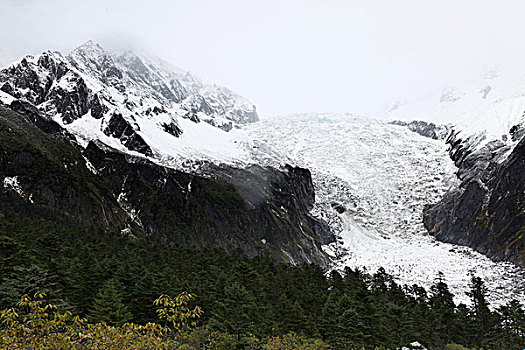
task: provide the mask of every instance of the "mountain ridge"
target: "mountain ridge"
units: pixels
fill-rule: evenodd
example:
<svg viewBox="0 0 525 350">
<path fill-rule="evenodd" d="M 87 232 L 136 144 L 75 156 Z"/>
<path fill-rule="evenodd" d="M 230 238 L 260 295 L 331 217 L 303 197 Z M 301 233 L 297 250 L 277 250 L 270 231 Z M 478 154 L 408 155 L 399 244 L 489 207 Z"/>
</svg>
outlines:
<svg viewBox="0 0 525 350">
<path fill-rule="evenodd" d="M 86 145 L 90 140 L 99 139 L 110 142 L 105 136 L 109 136 L 119 141 L 111 145 L 150 156 L 172 155 L 172 150 L 167 151 L 163 149 L 165 142 L 155 141 L 164 133 L 180 140 L 170 139 L 168 143 L 179 144 L 188 148 L 184 132 L 188 129 L 207 129 L 204 124 L 216 127 L 217 131 L 210 132 L 216 138 L 224 137 L 220 131 L 229 131 L 241 125 L 257 121 L 258 117 L 255 106 L 246 99 L 226 88 L 204 84 L 200 79 L 157 58 L 145 58 L 128 51 L 121 53 L 108 53 L 99 45 L 90 41 L 75 49 L 65 56 L 58 52 L 47 51 L 39 55 L 28 56 L 0 70 L 0 90 L 14 98 L 28 101 L 78 137 Z M 134 147 L 138 143 L 147 143 L 149 147 Z"/>
<path fill-rule="evenodd" d="M 21 130 L 31 130 L 34 125 L 52 138 L 42 137 L 42 144 L 66 143 L 76 159 L 64 161 L 65 172 L 72 161 L 86 174 L 90 172 L 104 188 L 82 197 L 69 190 L 70 181 L 65 183 L 67 196 L 55 193 L 46 179 L 41 185 L 53 200 L 42 199 L 30 184 L 39 183 L 36 177 L 29 179 L 11 165 L 19 163 L 19 152 L 0 142 L 0 149 L 5 160 L 0 172 L 5 182 L 4 191 L 26 194 L 37 203 L 43 202 L 44 210 L 57 211 L 81 223 L 87 216 L 88 224 L 109 221 L 109 226 L 99 226 L 104 230 L 118 230 L 133 237 L 160 239 L 172 244 L 221 248 L 228 252 L 238 249 L 251 256 L 266 252 L 279 261 L 294 263 L 309 262 L 327 266 L 330 261 L 320 246 L 334 240 L 327 224 L 309 214 L 315 197 L 311 176 L 308 170 L 283 164 L 276 168 L 243 163 L 241 167 L 211 162 L 214 156 L 229 157 L 228 151 L 239 152 L 229 131 L 243 124 L 255 122 L 258 118 L 255 107 L 244 98 L 225 88 L 207 85 L 189 73 L 174 70 L 167 64 L 157 60 L 157 65 L 130 52 L 110 54 L 93 42 L 89 42 L 65 56 L 60 53 L 47 51 L 40 55 L 26 57 L 0 71 L 0 100 L 6 124 L 22 122 Z M 54 163 L 53 156 L 45 152 L 40 163 L 30 162 L 28 166 L 34 172 L 43 171 Z M 62 203 L 63 198 L 76 198 L 80 204 L 97 210 L 68 212 L 69 205 Z M 91 198 L 98 198 L 97 192 L 104 194 L 109 207 L 90 205 Z M 82 177 L 71 182 L 89 189 L 93 187 Z M 117 212 L 120 221 L 106 217 L 106 212 Z M 19 134 L 20 138 L 32 146 L 32 141 Z M 10 133 L 8 125 L 3 132 Z"/>
</svg>

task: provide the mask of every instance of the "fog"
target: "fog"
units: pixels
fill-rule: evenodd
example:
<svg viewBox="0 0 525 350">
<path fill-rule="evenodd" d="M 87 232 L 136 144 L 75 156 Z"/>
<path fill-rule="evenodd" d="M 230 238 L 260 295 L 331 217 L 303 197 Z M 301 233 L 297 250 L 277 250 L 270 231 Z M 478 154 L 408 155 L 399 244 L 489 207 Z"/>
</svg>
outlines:
<svg viewBox="0 0 525 350">
<path fill-rule="evenodd" d="M 455 81 L 479 74 L 494 64 L 518 70 L 525 58 L 522 17 L 525 13 L 525 1 L 462 1 L 294 0 L 151 0 L 147 1 L 101 0 L 82 1 L 70 0 L 0 0 L 2 29 L 0 33 L 0 62 L 6 64 L 25 55 L 50 49 L 66 52 L 91 39 L 110 49 L 135 49 L 149 52 L 199 76 L 207 81 L 227 86 L 252 100 L 263 117 L 297 112 L 316 111 L 348 111 L 362 113 L 373 113 L 389 101 L 415 99 Z"/>
</svg>

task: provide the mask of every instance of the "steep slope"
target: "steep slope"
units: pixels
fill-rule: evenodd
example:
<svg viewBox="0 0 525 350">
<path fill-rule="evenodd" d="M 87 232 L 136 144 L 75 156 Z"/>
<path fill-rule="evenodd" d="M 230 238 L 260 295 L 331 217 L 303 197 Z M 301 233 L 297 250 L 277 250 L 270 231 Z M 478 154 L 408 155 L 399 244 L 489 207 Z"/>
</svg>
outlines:
<svg viewBox="0 0 525 350">
<path fill-rule="evenodd" d="M 486 280 L 494 302 L 501 303 L 511 297 L 522 298 L 525 290 L 523 273 L 510 263 L 496 263 L 469 248 L 440 242 L 430 235 L 423 225 L 423 211 L 426 205 L 439 201 L 449 190 L 460 184 L 455 175 L 456 169 L 443 141 L 421 136 L 405 127 L 358 116 L 338 114 L 306 114 L 267 120 L 245 127 L 254 139 L 263 140 L 278 149 L 275 153 L 262 145 L 250 146 L 253 152 L 258 153 L 257 158 L 270 164 L 278 154 L 286 154 L 290 159 L 280 159 L 311 170 L 317 197 L 314 213 L 329 223 L 337 237 L 337 242 L 324 247 L 333 257 L 337 268 L 349 267 L 364 267 L 371 272 L 382 266 L 400 282 L 409 284 L 416 283 L 428 287 L 433 283 L 439 271 L 443 272 L 446 280 L 460 301 L 466 301 L 469 279 L 472 272 Z"/>
<path fill-rule="evenodd" d="M 36 123 L 41 125 L 46 125 L 46 134 L 33 125 L 36 113 L 19 114 L 0 105 L 0 176 L 2 180 L 2 210 L 5 214 L 11 207 L 21 211 L 24 206 L 30 212 L 40 212 L 45 209 L 49 214 L 74 219 L 79 224 L 87 226 L 95 225 L 107 230 L 116 231 L 133 224 L 129 218 L 114 199 L 107 182 L 102 181 L 87 168 L 85 159 L 71 143 L 71 137 L 54 122 L 43 118 Z"/>
<path fill-rule="evenodd" d="M 311 177 L 308 170 L 281 164 L 275 168 L 256 166 L 249 158 L 249 152 L 237 146 L 238 138 L 232 135 L 238 126 L 258 120 L 254 106 L 245 99 L 225 88 L 205 84 L 192 75 L 158 59 L 132 53 L 108 53 L 95 43 L 88 42 L 65 56 L 57 52 L 46 52 L 37 56 L 28 56 L 0 71 L 0 100 L 7 108 L 2 110 L 7 116 L 6 123 L 24 123 L 23 132 L 29 136 L 37 126 L 51 142 L 68 144 L 67 149 L 83 159 L 82 163 L 74 159 L 52 160 L 46 158 L 40 163 L 31 163 L 33 174 L 47 171 L 49 164 L 62 165 L 67 173 L 71 161 L 91 173 L 91 182 L 80 178 L 65 180 L 60 177 L 60 172 L 53 168 L 42 179 L 44 188 L 50 188 L 49 181 L 71 184 L 79 188 L 92 189 L 92 182 L 103 187 L 104 200 L 89 192 L 85 195 L 65 189 L 66 193 L 52 191 L 53 204 L 44 203 L 44 211 L 53 210 L 81 225 L 93 225 L 103 230 L 119 230 L 124 234 L 140 238 L 150 237 L 177 244 L 223 248 L 229 252 L 240 249 L 250 256 L 266 252 L 278 260 L 295 263 L 310 262 L 327 265 L 329 260 L 320 246 L 335 240 L 327 225 L 309 214 L 315 199 Z M 6 190 L 39 199 L 41 192 L 30 184 L 39 182 L 8 166 L 17 160 L 14 150 L 5 154 L 6 160 L 2 172 Z M 95 208 L 80 210 L 68 202 L 66 198 L 82 207 Z M 56 170 L 58 179 L 51 179 Z M 88 198 L 97 198 L 93 205 Z M 30 201 L 26 205 L 31 208 L 34 203 Z M 109 216 L 114 211 L 117 219 Z"/>
<path fill-rule="evenodd" d="M 314 192 L 309 170 L 288 166 L 283 171 L 253 165 L 245 169 L 238 169 L 227 166 L 205 165 L 214 178 L 206 178 L 160 166 L 144 158 L 122 153 L 99 142 L 90 142 L 86 149 L 78 147 L 73 136 L 26 102 L 23 107 L 18 107 L 20 114 L 0 105 L 0 176 L 3 182 L 1 215 L 5 223 L 9 223 L 14 211 L 37 226 L 41 224 L 40 216 L 60 227 L 67 225 L 94 227 L 109 231 L 119 231 L 125 235 L 141 239 L 148 237 L 186 246 L 221 248 L 229 252 L 240 249 L 250 256 L 267 253 L 280 261 L 298 263 L 311 261 L 325 266 L 329 262 L 319 246 L 333 241 L 327 225 L 308 214 L 314 203 Z M 70 224 L 61 224 L 65 220 Z"/>
<path fill-rule="evenodd" d="M 472 151 L 452 134 L 447 141 L 451 144 L 450 155 L 459 166 L 458 175 L 462 181 L 461 186 L 451 191 L 438 204 L 427 207 L 424 218 L 425 225 L 434 236 L 443 241 L 470 246 L 496 260 L 507 260 L 525 266 L 525 219 L 524 215 L 525 209 L 525 138 L 514 147 L 494 140 L 478 150 Z"/>
<path fill-rule="evenodd" d="M 457 175 L 461 181 L 461 185 L 453 189 L 438 203 L 427 207 L 424 218 L 425 225 L 439 240 L 469 246 L 496 260 L 511 261 L 521 265 L 525 264 L 525 237 L 521 234 L 525 228 L 522 216 L 522 204 L 525 200 L 525 195 L 522 190 L 523 173 L 520 167 L 524 155 L 523 144 L 525 113 L 525 79 L 523 75 L 499 74 L 495 70 L 481 79 L 463 84 L 456 88 L 445 88 L 439 97 L 435 96 L 420 102 L 401 106 L 390 113 L 388 117 L 407 120 L 414 118 L 421 120 L 448 123 L 451 131 L 445 140 L 449 146 L 450 157 L 458 168 Z M 414 123 L 405 123 L 410 127 Z"/>
<path fill-rule="evenodd" d="M 198 147 L 200 139 L 220 139 L 228 137 L 225 132 L 240 125 L 258 120 L 255 106 L 242 97 L 225 88 L 202 83 L 198 78 L 169 65 L 159 59 L 140 56 L 128 51 L 120 54 L 106 52 L 99 45 L 88 42 L 65 56 L 57 52 L 46 52 L 36 56 L 28 56 L 0 71 L 0 91 L 12 97 L 32 103 L 42 112 L 53 117 L 55 121 L 76 136 L 78 141 L 85 147 L 91 140 L 100 140 L 122 151 L 139 153 L 159 161 L 166 158 L 175 159 L 180 155 L 187 155 L 192 148 L 220 156 L 220 151 L 206 146 Z"/>
</svg>

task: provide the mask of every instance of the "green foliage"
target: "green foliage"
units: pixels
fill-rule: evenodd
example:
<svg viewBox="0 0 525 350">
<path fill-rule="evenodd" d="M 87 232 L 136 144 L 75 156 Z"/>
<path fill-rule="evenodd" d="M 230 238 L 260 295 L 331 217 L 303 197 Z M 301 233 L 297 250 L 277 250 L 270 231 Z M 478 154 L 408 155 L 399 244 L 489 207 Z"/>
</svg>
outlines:
<svg viewBox="0 0 525 350">
<path fill-rule="evenodd" d="M 0 235 L 0 276 L 4 276 L 13 271 L 13 267 L 22 266 L 26 265 L 29 261 L 29 256 L 28 252 L 23 245 L 19 243 L 14 239 L 6 235 Z"/>
<path fill-rule="evenodd" d="M 201 317 L 203 312 L 199 306 L 195 306 L 194 308 L 189 308 L 188 304 L 194 299 L 193 295 L 183 292 L 174 299 L 164 294 L 162 295 L 154 301 L 154 305 L 159 306 L 157 313 L 159 319 L 166 322 L 170 326 L 176 334 L 178 336 L 191 329 L 196 327 L 196 319 Z"/>
<path fill-rule="evenodd" d="M 46 303 L 45 293 L 37 292 L 33 299 L 25 294 L 15 308 L 0 310 L 0 348 L 5 349 L 59 349 L 106 349 L 110 350 L 125 349 L 139 349 L 143 350 L 154 349 L 187 349 L 232 349 L 241 345 L 245 348 L 253 350 L 274 349 L 291 350 L 295 349 L 316 350 L 330 349 L 327 345 L 318 339 L 309 339 L 293 333 L 286 334 L 281 337 L 269 337 L 261 340 L 251 334 L 239 340 L 227 333 L 218 332 L 205 328 L 196 329 L 193 320 L 202 314 L 202 310 L 197 306 L 189 309 L 189 304 L 193 298 L 190 294 L 183 292 L 173 299 L 166 295 L 162 295 L 153 303 L 160 307 L 157 311 L 161 321 L 168 321 L 167 328 L 153 322 L 142 325 L 128 323 L 118 326 L 113 326 L 106 323 L 90 323 L 86 320 L 67 311 L 61 312 L 59 306 Z M 106 289 L 114 288 L 108 283 Z M 176 337 L 172 336 L 172 331 L 176 331 Z"/>
<path fill-rule="evenodd" d="M 80 226 L 66 217 L 46 211 L 40 211 L 38 206 L 16 205 L 16 194 L 0 210 L 0 232 L 7 246 L 14 247 L 13 252 L 23 251 L 24 258 L 10 264 L 9 273 L 0 275 L 0 301 L 5 308 L 24 294 L 44 289 L 54 304 L 60 304 L 81 317 L 88 317 L 93 322 L 105 321 L 108 327 L 115 327 L 128 321 L 143 325 L 157 320 L 155 306 L 151 303 L 159 294 L 177 295 L 187 290 L 194 298 L 189 301 L 188 311 L 199 305 L 205 311 L 198 320 L 203 327 L 181 332 L 172 331 L 173 338 L 178 333 L 187 346 L 229 349 L 252 346 L 257 338 L 258 346 L 292 332 L 304 339 L 321 339 L 336 349 L 352 349 L 397 348 L 417 340 L 430 349 L 444 349 L 446 345 L 455 343 L 472 348 L 514 349 L 525 342 L 525 314 L 523 304 L 516 301 L 492 311 L 486 303 L 488 290 L 476 278 L 471 285 L 472 306 L 456 305 L 444 279 L 439 276 L 429 292 L 418 286 L 398 286 L 384 270 L 372 275 L 348 268 L 342 273 L 334 272 L 327 276 L 318 265 L 291 266 L 277 263 L 269 256 L 263 255 L 250 259 L 237 251 L 227 255 L 224 251 L 177 247 L 152 239 L 144 240 L 125 237 L 118 232 L 106 232 L 94 227 Z M 0 191 L 0 197 L 10 195 Z"/>
<path fill-rule="evenodd" d="M 4 278 L 4 280 L 0 282 L 0 307 L 4 308 L 14 304 L 17 301 L 24 295 L 32 295 L 38 291 L 46 293 L 51 301 L 64 305 L 64 301 L 59 298 L 60 290 L 58 281 L 58 277 L 36 265 L 33 264 L 29 266 L 18 266 L 13 268 L 11 273 Z"/>
<path fill-rule="evenodd" d="M 445 348 L 445 350 L 471 350 L 461 345 L 457 344 L 447 344 Z"/>
<path fill-rule="evenodd" d="M 90 320 L 105 322 L 110 325 L 119 326 L 129 321 L 132 316 L 127 307 L 123 302 L 122 287 L 119 282 L 112 279 L 110 279 L 103 285 L 93 303 L 93 307 L 89 315 Z"/>
</svg>

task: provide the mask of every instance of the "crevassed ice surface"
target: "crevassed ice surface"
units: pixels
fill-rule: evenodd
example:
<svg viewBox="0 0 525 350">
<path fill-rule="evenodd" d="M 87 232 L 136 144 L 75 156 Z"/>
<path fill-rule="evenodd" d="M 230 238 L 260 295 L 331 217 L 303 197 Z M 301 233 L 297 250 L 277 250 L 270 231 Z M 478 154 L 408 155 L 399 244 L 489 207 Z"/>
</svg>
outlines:
<svg viewBox="0 0 525 350">
<path fill-rule="evenodd" d="M 428 234 L 422 223 L 422 214 L 425 205 L 437 202 L 450 187 L 458 184 L 454 173 L 456 169 L 449 157 L 445 143 L 418 135 L 401 126 L 391 125 L 381 121 L 345 114 L 306 114 L 260 121 L 243 129 L 254 140 L 260 140 L 264 144 L 251 143 L 247 145 L 255 158 L 272 165 L 280 153 L 285 157 L 279 161 L 287 161 L 311 169 L 316 191 L 316 206 L 312 213 L 327 220 L 338 237 L 338 242 L 324 248 L 335 259 L 337 269 L 346 266 L 364 268 L 371 272 L 382 266 L 402 284 L 417 284 L 428 287 L 435 281 L 439 271 L 443 273 L 450 288 L 456 295 L 457 301 L 468 302 L 466 294 L 470 277 L 474 274 L 483 278 L 491 291 L 491 301 L 495 304 L 503 303 L 512 298 L 524 299 L 524 272 L 510 263 L 496 263 L 469 248 L 439 242 Z M 345 208 L 344 214 L 334 210 L 337 206 Z M 272 151 L 263 145 L 271 145 Z"/>
</svg>

